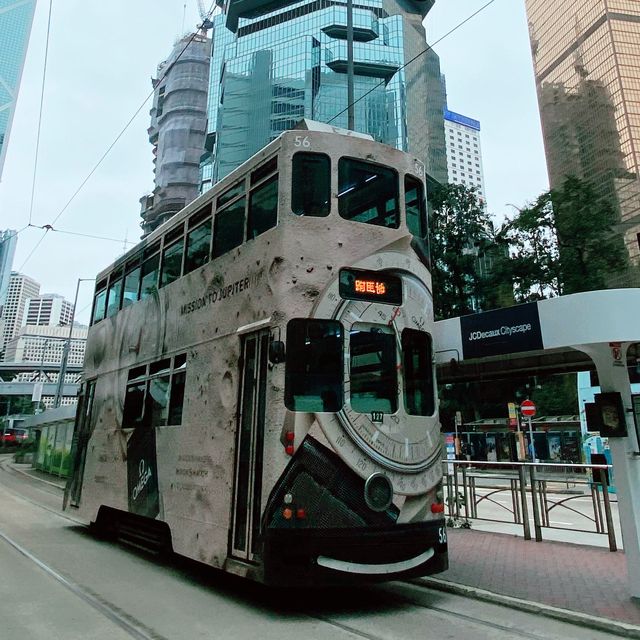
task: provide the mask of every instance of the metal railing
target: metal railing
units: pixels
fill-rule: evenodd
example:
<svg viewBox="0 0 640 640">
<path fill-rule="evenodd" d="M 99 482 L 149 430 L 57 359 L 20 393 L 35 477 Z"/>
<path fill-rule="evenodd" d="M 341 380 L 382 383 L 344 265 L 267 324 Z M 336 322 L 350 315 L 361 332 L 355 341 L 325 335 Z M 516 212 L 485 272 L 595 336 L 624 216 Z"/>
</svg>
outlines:
<svg viewBox="0 0 640 640">
<path fill-rule="evenodd" d="M 532 540 L 531 521 L 536 542 L 542 541 L 542 528 L 607 535 L 610 552 L 618 551 L 611 504 L 618 502 L 610 498 L 607 481 L 607 471 L 611 469 L 611 465 L 504 462 L 490 462 L 443 460 L 447 511 L 449 518 L 459 520 L 463 518 L 522 525 L 525 540 Z M 550 517 L 563 509 L 577 517 L 578 523 L 565 523 L 569 526 L 557 526 L 558 522 Z M 499 514 L 504 513 L 504 519 L 483 513 L 490 504 Z M 500 501 L 497 496 L 508 496 L 507 501 Z M 566 496 L 571 483 L 571 494 Z"/>
</svg>

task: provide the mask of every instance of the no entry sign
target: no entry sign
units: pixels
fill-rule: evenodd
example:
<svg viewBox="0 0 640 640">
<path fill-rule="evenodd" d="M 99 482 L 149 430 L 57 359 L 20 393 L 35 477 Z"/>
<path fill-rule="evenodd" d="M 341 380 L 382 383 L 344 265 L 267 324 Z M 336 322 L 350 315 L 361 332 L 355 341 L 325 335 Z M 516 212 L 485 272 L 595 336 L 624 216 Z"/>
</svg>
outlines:
<svg viewBox="0 0 640 640">
<path fill-rule="evenodd" d="M 534 417 L 536 413 L 536 407 L 533 401 L 527 399 L 522 402 L 520 406 L 521 414 L 526 417 Z"/>
</svg>

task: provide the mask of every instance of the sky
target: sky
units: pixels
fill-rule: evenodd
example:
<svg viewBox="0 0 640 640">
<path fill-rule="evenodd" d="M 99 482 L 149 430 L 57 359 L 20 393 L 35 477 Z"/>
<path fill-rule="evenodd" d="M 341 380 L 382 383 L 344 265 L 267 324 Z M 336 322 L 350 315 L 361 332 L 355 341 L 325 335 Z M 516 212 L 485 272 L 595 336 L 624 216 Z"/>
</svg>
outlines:
<svg viewBox="0 0 640 640">
<path fill-rule="evenodd" d="M 159 63 L 169 55 L 175 41 L 198 23 L 197 0 L 175 0 L 113 0 L 97 3 L 80 0 L 54 1 L 32 224 L 50 225 L 151 91 L 151 80 Z M 507 202 L 520 208 L 548 187 L 523 0 L 496 0 L 480 14 L 435 46 L 447 81 L 449 109 L 482 121 L 481 141 L 488 208 L 498 221 L 515 211 Z M 139 198 L 153 189 L 152 148 L 148 141 L 149 100 L 103 162 L 56 223 L 56 229 L 111 238 L 116 241 L 100 240 L 50 232 L 33 253 L 44 231 L 28 227 L 19 236 L 14 267 L 42 284 L 41 292 L 58 292 L 73 301 L 78 278 L 92 278 L 128 248 L 140 238 Z M 0 229 L 23 229 L 29 221 L 49 1 L 39 0 L 0 187 Z M 487 0 L 438 0 L 425 22 L 428 41 L 433 43 L 485 4 Z M 93 283 L 81 282 L 76 320 L 88 323 Z"/>
</svg>

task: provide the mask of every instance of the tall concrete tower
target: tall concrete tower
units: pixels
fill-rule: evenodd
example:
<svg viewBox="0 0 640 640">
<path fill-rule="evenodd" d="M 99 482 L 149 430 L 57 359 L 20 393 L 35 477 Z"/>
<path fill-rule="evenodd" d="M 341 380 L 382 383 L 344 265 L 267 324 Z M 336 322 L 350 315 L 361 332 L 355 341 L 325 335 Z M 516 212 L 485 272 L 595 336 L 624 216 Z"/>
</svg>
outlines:
<svg viewBox="0 0 640 640">
<path fill-rule="evenodd" d="M 201 33 L 187 35 L 176 43 L 170 56 L 158 66 L 157 78 L 152 81 L 155 91 L 148 132 L 154 155 L 154 179 L 155 187 L 152 193 L 141 198 L 141 225 L 144 237 L 198 196 L 200 183 L 199 170 L 201 157 L 204 152 L 206 132 L 208 88 L 211 47 L 211 40 Z"/>
</svg>

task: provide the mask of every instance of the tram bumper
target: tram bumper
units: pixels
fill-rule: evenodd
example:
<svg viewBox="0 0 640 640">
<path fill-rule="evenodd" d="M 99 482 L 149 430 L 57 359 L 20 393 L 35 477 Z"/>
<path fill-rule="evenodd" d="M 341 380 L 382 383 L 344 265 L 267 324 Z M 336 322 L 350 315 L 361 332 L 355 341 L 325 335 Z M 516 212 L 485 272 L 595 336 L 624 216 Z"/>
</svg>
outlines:
<svg viewBox="0 0 640 640">
<path fill-rule="evenodd" d="M 268 584 L 276 586 L 320 586 L 376 582 L 417 577 L 445 571 L 448 567 L 445 521 L 442 519 L 423 523 L 397 524 L 386 527 L 315 529 L 268 529 L 265 533 L 263 553 L 264 581 Z"/>
</svg>

